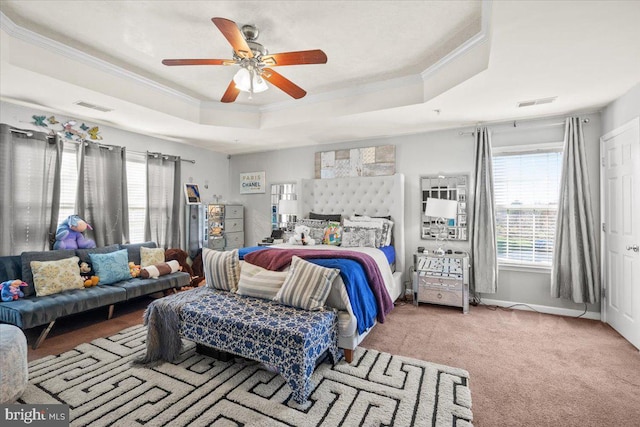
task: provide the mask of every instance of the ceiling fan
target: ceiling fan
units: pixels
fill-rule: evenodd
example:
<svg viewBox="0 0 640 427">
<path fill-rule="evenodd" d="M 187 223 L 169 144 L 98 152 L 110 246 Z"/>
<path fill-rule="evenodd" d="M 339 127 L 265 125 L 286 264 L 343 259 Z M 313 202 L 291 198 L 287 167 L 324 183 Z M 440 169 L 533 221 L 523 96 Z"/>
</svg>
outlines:
<svg viewBox="0 0 640 427">
<path fill-rule="evenodd" d="M 307 92 L 280 74 L 268 67 L 309 64 L 323 64 L 327 62 L 327 56 L 321 49 L 269 54 L 266 48 L 256 41 L 259 34 L 258 28 L 253 25 L 244 25 L 241 30 L 234 22 L 225 18 L 215 17 L 211 20 L 221 32 L 233 48 L 233 59 L 163 59 L 162 64 L 169 66 L 196 65 L 239 65 L 240 69 L 233 78 L 222 97 L 221 102 L 230 103 L 235 101 L 240 91 L 248 91 L 250 100 L 253 93 L 258 93 L 268 89 L 265 80 L 277 87 L 295 99 L 303 98 Z"/>
</svg>

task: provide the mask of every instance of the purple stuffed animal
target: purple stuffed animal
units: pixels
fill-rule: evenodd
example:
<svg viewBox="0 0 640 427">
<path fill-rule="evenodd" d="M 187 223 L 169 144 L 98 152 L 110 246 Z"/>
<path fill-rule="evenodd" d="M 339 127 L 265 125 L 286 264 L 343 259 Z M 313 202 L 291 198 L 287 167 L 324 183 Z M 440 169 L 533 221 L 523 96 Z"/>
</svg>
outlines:
<svg viewBox="0 0 640 427">
<path fill-rule="evenodd" d="M 53 249 L 76 249 L 95 248 L 96 246 L 95 242 L 91 239 L 87 238 L 82 234 L 87 228 L 92 230 L 92 227 L 77 215 L 71 215 L 59 225 L 57 229 Z"/>
</svg>

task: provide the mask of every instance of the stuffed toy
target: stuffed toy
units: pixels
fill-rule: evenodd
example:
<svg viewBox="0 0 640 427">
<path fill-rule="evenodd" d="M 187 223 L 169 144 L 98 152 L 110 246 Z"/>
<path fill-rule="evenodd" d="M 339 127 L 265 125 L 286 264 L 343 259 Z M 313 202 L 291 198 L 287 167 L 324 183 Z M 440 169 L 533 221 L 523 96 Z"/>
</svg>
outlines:
<svg viewBox="0 0 640 427">
<path fill-rule="evenodd" d="M 96 286 L 99 282 L 99 277 L 94 275 L 92 267 L 86 262 L 82 262 L 79 264 L 80 270 L 80 274 L 83 280 L 85 288 Z"/>
<path fill-rule="evenodd" d="M 133 262 L 129 262 L 129 265 L 130 273 L 133 278 L 139 277 L 141 273 L 141 269 L 140 265 L 137 265 Z"/>
<path fill-rule="evenodd" d="M 63 249 L 76 249 L 95 248 L 96 246 L 95 242 L 91 239 L 85 237 L 82 233 L 87 229 L 92 230 L 92 227 L 77 215 L 71 215 L 58 226 L 56 231 L 55 240 L 53 247 L 54 250 Z"/>
<path fill-rule="evenodd" d="M 174 273 L 180 270 L 181 268 L 177 260 L 170 260 L 172 261 L 165 262 L 150 266 L 142 267 L 140 276 L 145 279 L 150 278 L 157 278 L 163 275 Z"/>
<path fill-rule="evenodd" d="M 307 226 L 301 225 L 296 225 L 294 231 L 295 229 L 295 235 L 291 236 L 288 243 L 296 245 L 315 245 L 315 240 L 308 237 L 311 229 Z"/>
<path fill-rule="evenodd" d="M 196 274 L 194 270 L 188 262 L 188 258 L 189 256 L 187 252 L 183 250 L 175 248 L 170 248 L 165 251 L 165 261 L 175 260 L 178 261 L 181 267 L 181 271 L 187 272 L 191 278 L 190 282 L 190 286 L 197 286 L 204 278 L 203 276 Z"/>
<path fill-rule="evenodd" d="M 20 280 L 10 280 L 4 282 L 0 284 L 0 299 L 5 302 L 16 300 L 24 296 L 24 294 L 20 288 L 23 287 L 28 286 L 26 283 Z"/>
</svg>

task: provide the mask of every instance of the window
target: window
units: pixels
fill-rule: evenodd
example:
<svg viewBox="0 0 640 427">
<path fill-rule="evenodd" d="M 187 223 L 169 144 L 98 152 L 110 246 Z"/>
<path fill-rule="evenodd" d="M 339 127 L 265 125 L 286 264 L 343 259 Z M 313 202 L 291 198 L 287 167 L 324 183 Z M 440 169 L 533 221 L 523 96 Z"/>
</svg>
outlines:
<svg viewBox="0 0 640 427">
<path fill-rule="evenodd" d="M 495 202 L 496 208 L 497 246 L 499 262 L 545 266 L 551 265 L 555 233 L 557 208 L 562 165 L 562 148 L 555 144 L 553 148 L 533 151 L 497 151 L 493 158 Z"/>
<path fill-rule="evenodd" d="M 146 173 L 146 155 L 128 152 L 126 165 L 127 175 L 128 208 L 129 212 L 129 235 L 130 243 L 139 243 L 144 242 L 144 233 L 146 210 L 146 188 L 147 184 Z"/>
<path fill-rule="evenodd" d="M 130 239 L 130 243 L 140 243 L 144 241 L 144 230 L 146 210 L 146 155 L 128 152 L 127 157 L 127 171 Z M 58 218 L 58 224 L 76 212 L 75 203 L 77 188 L 78 170 L 77 161 L 78 145 L 74 143 L 66 143 L 63 151 L 61 173 L 61 183 L 60 206 Z"/>
</svg>

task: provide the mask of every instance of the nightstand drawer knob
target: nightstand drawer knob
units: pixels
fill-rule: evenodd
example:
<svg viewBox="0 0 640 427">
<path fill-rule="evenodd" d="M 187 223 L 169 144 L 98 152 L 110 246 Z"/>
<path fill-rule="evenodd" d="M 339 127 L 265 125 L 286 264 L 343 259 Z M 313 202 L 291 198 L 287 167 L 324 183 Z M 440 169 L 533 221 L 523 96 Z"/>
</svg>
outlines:
<svg viewBox="0 0 640 427">
<path fill-rule="evenodd" d="M 440 293 L 438 293 L 437 296 L 438 299 L 442 299 L 442 294 Z"/>
</svg>

